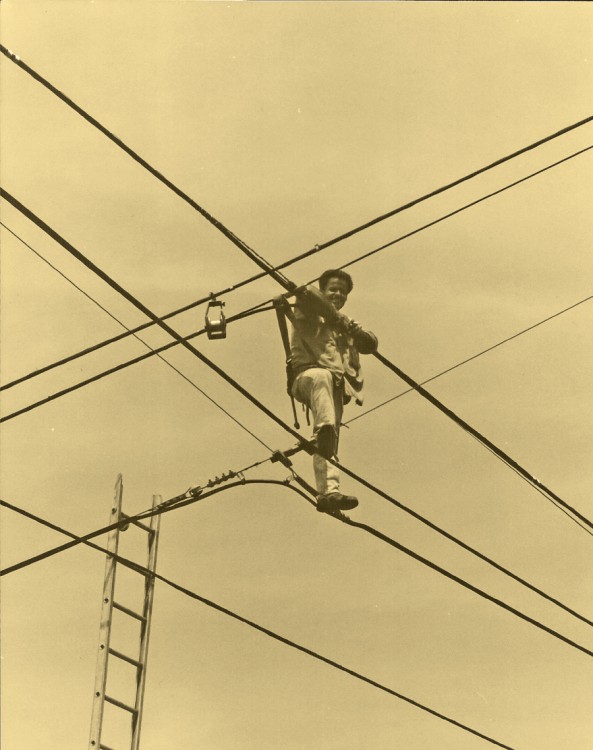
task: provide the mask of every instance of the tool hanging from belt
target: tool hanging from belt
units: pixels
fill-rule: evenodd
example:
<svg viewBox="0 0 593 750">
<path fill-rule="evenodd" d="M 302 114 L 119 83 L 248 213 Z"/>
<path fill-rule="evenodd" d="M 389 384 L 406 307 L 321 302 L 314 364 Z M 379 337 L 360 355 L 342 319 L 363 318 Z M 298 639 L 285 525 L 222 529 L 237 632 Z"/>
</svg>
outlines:
<svg viewBox="0 0 593 750">
<path fill-rule="evenodd" d="M 287 298 L 280 296 L 273 299 L 283 345 L 285 350 L 286 360 L 287 392 L 290 398 L 294 417 L 294 425 L 296 429 L 300 429 L 300 425 L 298 421 L 294 397 L 292 393 L 292 386 L 294 382 L 294 376 L 292 370 L 292 359 L 286 317 L 293 318 Z"/>
</svg>

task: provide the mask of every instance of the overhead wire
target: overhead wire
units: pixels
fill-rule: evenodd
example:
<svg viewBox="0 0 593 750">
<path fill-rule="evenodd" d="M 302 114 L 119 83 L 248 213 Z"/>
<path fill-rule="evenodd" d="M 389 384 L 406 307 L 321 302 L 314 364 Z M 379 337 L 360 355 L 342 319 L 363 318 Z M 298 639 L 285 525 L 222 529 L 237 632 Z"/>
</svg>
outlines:
<svg viewBox="0 0 593 750">
<path fill-rule="evenodd" d="M 155 325 L 153 321 L 148 321 L 133 328 L 129 328 L 117 335 L 104 340 L 47 365 L 41 367 L 24 375 L 4 384 L 0 385 L 0 391 L 6 390 L 44 373 L 112 344 L 123 340 Z M 230 286 L 220 291 L 201 298 L 183 306 L 162 316 L 161 320 L 166 320 L 193 309 L 210 301 L 212 297 L 218 298 L 258 278 L 261 278 L 267 274 L 263 273 L 259 275 Z M 37 252 L 8 226 L 0 220 L 0 224 L 30 249 L 34 252 Z M 268 303 L 264 303 L 256 306 L 258 310 Z"/>
<path fill-rule="evenodd" d="M 550 499 L 556 502 L 593 530 L 593 522 L 564 500 L 505 452 L 438 399 L 386 357 L 378 352 L 374 352 L 373 356 L 380 362 L 404 381 L 426 400 L 490 450 L 505 463 L 510 465 L 533 485 L 541 490 Z"/>
<path fill-rule="evenodd" d="M 309 444 L 301 435 L 283 421 L 236 380 L 217 365 L 182 336 L 133 295 L 54 230 L 39 217 L 26 207 L 6 190 L 0 186 L 0 196 L 16 208 L 63 247 L 74 257 L 98 276 L 134 306 L 149 318 L 174 339 L 215 372 L 230 385 L 275 422 L 289 432 L 300 443 L 304 446 Z"/>
<path fill-rule="evenodd" d="M 75 541 L 53 548 L 0 571 L 0 575 L 5 575 L 60 553 L 70 548 L 114 529 L 123 524 L 127 524 L 189 505 L 207 498 L 213 493 L 208 489 L 222 481 L 227 481 L 238 476 L 242 479 L 226 486 L 230 488 L 244 484 L 257 483 L 288 484 L 290 479 L 283 482 L 275 480 L 247 480 L 243 477 L 245 472 L 268 461 L 279 461 L 290 470 L 293 479 L 312 497 L 316 495 L 315 491 L 293 468 L 287 454 L 296 452 L 296 448 L 284 453 L 278 451 L 268 457 L 238 471 L 232 471 L 213 482 L 209 482 L 203 487 L 194 487 L 181 494 L 159 504 L 156 510 L 150 509 L 141 512 L 132 517 L 128 517 L 123 521 L 115 522 L 81 537 L 77 537 Z M 353 472 L 341 467 L 345 472 L 371 490 L 442 536 L 550 602 L 589 625 L 593 627 L 593 621 L 579 613 L 477 550 L 432 522 L 397 499 L 381 490 L 375 485 L 363 479 Z M 0 504 L 14 510 L 12 505 L 0 499 Z M 316 506 L 314 501 L 304 496 L 311 505 Z M 342 520 L 346 517 L 339 513 L 336 516 Z"/>
<path fill-rule="evenodd" d="M 109 369 L 94 377 L 86 379 L 71 387 L 63 389 L 47 397 L 5 416 L 0 422 L 5 421 L 21 415 L 71 392 L 130 366 L 145 360 L 146 356 L 132 358 L 127 362 Z M 513 186 L 518 183 L 513 184 L 485 196 L 451 213 L 445 215 L 413 231 L 400 236 L 392 241 L 366 253 L 339 267 L 345 268 L 430 227 L 439 222 Z M 59 365 L 64 364 L 84 354 L 92 352 L 101 347 L 122 339 L 120 335 L 79 352 L 71 356 L 28 374 L 5 385 L 4 389 L 16 384 Z M 519 181 L 520 182 L 527 180 L 584 152 L 580 151 L 531 174 Z M 272 303 L 272 298 L 254 306 L 243 312 L 243 315 L 260 310 L 267 304 Z M 178 342 L 172 342 L 153 351 L 160 352 L 177 345 Z M 153 320 L 132 330 L 138 331 L 155 324 Z M 206 330 L 202 329 L 184 338 L 188 340 L 202 333 Z M 165 320 L 177 314 L 179 310 L 162 316 L 161 320 Z M 193 305 L 207 301 L 209 297 L 192 304 Z M 237 318 L 228 318 L 229 322 Z M 186 306 L 182 311 L 190 308 Z"/>
<path fill-rule="evenodd" d="M 218 293 L 219 296 L 254 280 L 269 275 L 290 291 L 295 285 L 278 271 L 290 265 L 346 239 L 426 200 L 461 184 L 477 176 L 593 121 L 593 116 L 586 117 L 492 162 L 381 215 L 310 249 L 281 264 L 274 266 L 246 244 L 188 195 L 152 166 L 135 151 L 40 74 L 21 60 L 19 56 L 0 44 L 0 51 L 10 60 L 40 83 L 101 132 L 125 152 L 197 211 L 238 247 L 252 260 L 263 269 L 262 273 Z M 180 310 L 185 310 L 202 303 L 203 299 Z M 165 319 L 177 313 L 170 313 Z M 102 343 L 97 347 L 106 345 Z"/>
<path fill-rule="evenodd" d="M 547 167 L 542 170 L 538 170 L 538 172 L 533 174 L 539 174 L 544 171 L 551 168 L 551 166 L 556 166 L 556 165 L 561 163 L 564 161 L 568 160 L 568 159 L 581 153 L 583 153 L 593 147 L 590 147 L 586 149 L 583 149 L 575 154 L 571 155 L 573 156 L 568 157 L 557 162 L 553 165 L 551 165 Z M 210 215 L 206 212 L 204 213 L 203 209 L 199 206 L 196 204 L 194 207 L 209 219 L 213 217 L 211 217 L 209 218 Z M 518 184 L 529 178 L 522 178 L 524 179 L 515 182 L 511 185 L 504 188 L 502 189 L 509 189 L 507 188 L 515 185 Z M 184 194 L 180 197 L 184 197 L 185 200 L 189 199 L 189 202 L 193 203 L 189 197 Z M 482 200 L 486 199 L 484 198 L 482 198 L 477 201 L 476 201 L 468 205 L 475 205 Z M 447 218 L 452 215 L 459 212 L 460 209 L 458 209 L 458 210 L 454 212 L 447 215 Z M 373 251 L 371 252 L 377 252 L 381 249 L 383 249 L 388 245 L 385 245 L 380 248 Z M 156 316 L 153 315 L 149 316 L 155 318 L 155 319 L 153 322 L 157 323 Z M 498 194 L 500 192 L 502 192 L 502 190 L 500 190 L 490 195 Z M 165 177 L 163 180 L 166 183 L 164 184 L 168 184 L 168 180 L 167 182 Z M 289 285 L 289 288 L 294 288 L 294 285 Z M 363 258 L 361 257 L 355 261 L 352 262 L 358 262 L 356 261 L 362 259 Z M 159 176 L 159 179 L 163 176 L 159 174 L 156 175 Z M 584 124 L 585 121 L 582 121 L 579 125 L 580 127 L 580 124 Z M 215 225 L 218 226 L 219 222 L 215 222 Z M 368 257 L 369 254 L 365 254 L 365 256 L 362 256 L 364 257 Z M 259 262 L 256 259 L 252 258 L 255 262 Z M 99 125 L 94 120 L 93 123 L 94 124 Z M 183 339 L 182 339 L 178 342 L 181 343 L 183 342 Z M 142 306 L 138 309 L 142 309 L 144 307 Z M 562 131 L 562 132 L 566 132 L 566 129 Z M 153 171 L 151 167 L 149 171 Z M 433 223 L 435 222 L 431 223 L 431 226 L 435 224 Z M 574 512 L 575 512 L 574 509 L 570 509 Z M 165 329 L 166 331 L 168 327 L 165 327 Z M 117 143 L 118 141 L 118 139 L 114 139 L 116 140 Z M 147 310 L 143 309 L 144 312 L 147 312 L 145 311 Z M 499 160 L 497 163 L 501 163 Z M 405 236 L 410 236 L 409 234 Z M 109 134 L 110 136 L 111 138 L 111 134 Z M 118 145 L 122 145 L 120 144 L 118 143 Z M 368 226 L 368 224 L 364 226 Z M 390 243 L 388 244 L 392 244 L 394 243 Z M 346 264 L 346 266 L 348 265 L 350 264 Z M 148 165 L 149 167 L 151 166 L 149 165 Z M 490 196 L 491 195 L 487 196 L 490 197 Z M 172 329 L 169 330 L 172 331 Z M 173 188 L 175 187 L 174 185 Z"/>
<path fill-rule="evenodd" d="M 493 738 L 382 684 L 342 664 L 279 634 L 187 588 L 118 554 L 112 552 L 93 543 L 86 539 L 83 543 L 96 550 L 105 553 L 113 559 L 127 567 L 158 580 L 185 595 L 219 612 L 256 630 L 269 637 L 370 685 L 461 729 L 505 750 L 515 750 L 511 747 Z M 17 506 L 0 501 L 4 505 L 28 518 L 74 539 L 78 542 L 81 538 L 61 527 Z M 297 488 L 282 482 L 277 483 L 283 484 L 308 500 L 307 496 Z M 219 492 L 231 487 L 230 486 L 218 488 Z"/>
<path fill-rule="evenodd" d="M 418 562 L 430 568 L 483 598 L 491 602 L 558 639 L 589 656 L 593 656 L 593 651 L 589 649 L 529 616 L 496 597 L 477 587 L 408 548 L 368 524 L 355 521 L 344 515 L 340 520 L 346 524 L 363 530 L 402 552 Z"/>
<path fill-rule="evenodd" d="M 4 45 L 0 45 L 0 52 L 50 91 L 75 111 L 84 119 L 96 128 L 138 163 L 195 210 L 236 246 L 251 260 L 287 290 L 291 290 L 294 286 L 283 274 L 278 271 L 266 260 L 199 204 L 138 154 L 87 112 L 24 62 L 18 56 L 7 49 Z"/>
<path fill-rule="evenodd" d="M 420 227 L 370 251 L 339 267 L 343 269 L 354 264 L 441 222 L 481 202 L 565 162 L 593 148 L 591 146 L 574 153 L 498 190 L 481 197 L 481 198 Z M 126 332 L 105 340 L 36 370 L 12 381 L 0 387 L 0 391 L 7 389 L 56 367 L 74 360 L 82 356 L 121 340 L 131 334 L 139 332 L 155 324 L 152 320 Z M 188 304 L 161 317 L 163 321 L 192 309 L 206 302 L 213 297 L 221 297 L 268 274 L 263 272 Z M 285 268 L 307 257 L 313 252 L 319 252 L 338 241 L 334 240 L 316 246 L 313 250 L 294 257 L 275 267 L 276 269 Z M 390 215 L 403 210 L 447 189 L 449 186 L 437 190 L 395 210 Z M 272 298 L 251 308 L 255 309 L 272 302 Z M 318 278 L 312 279 L 309 283 L 315 282 Z"/>
<path fill-rule="evenodd" d="M 588 625 L 593 627 L 593 621 L 557 599 L 512 571 L 444 529 L 390 494 L 380 489 L 375 484 L 361 478 L 358 474 L 340 464 L 336 464 L 353 479 L 429 528 L 445 538 L 520 584 Z M 294 477 L 301 485 L 310 492 L 315 491 L 290 467 Z M 346 516 L 340 513 L 336 515 L 341 519 Z"/>
<path fill-rule="evenodd" d="M 132 333 L 133 337 L 146 347 L 150 353 L 157 356 L 162 362 L 183 379 L 238 426 L 268 450 L 272 450 L 265 442 L 224 407 L 178 368 L 162 356 L 160 352 L 156 350 L 134 332 Z M 93 297 L 84 290 L 40 253 L 25 241 L 16 233 L 2 222 L 0 222 L 10 233 L 64 279 L 127 331 L 131 332 L 127 325 L 113 314 Z M 0 418 L 1 423 L 5 418 Z"/>
<path fill-rule="evenodd" d="M 449 183 L 385 213 L 311 249 L 287 262 L 275 267 L 241 240 L 184 192 L 153 167 L 135 151 L 45 78 L 27 64 L 17 55 L 0 44 L 0 52 L 51 92 L 102 133 L 197 211 L 230 240 L 264 271 L 264 275 L 268 274 L 288 290 L 295 285 L 280 273 L 280 269 L 352 236 L 378 223 L 477 176 L 593 121 L 593 115 L 584 118 L 512 152 Z"/>
<path fill-rule="evenodd" d="M 353 521 L 343 514 L 337 513 L 334 517 L 347 524 L 365 530 L 406 555 L 453 581 L 475 594 L 493 603 L 522 620 L 545 632 L 588 656 L 593 657 L 593 651 L 520 611 L 498 598 L 493 596 L 403 545 L 367 524 Z M 180 507 L 179 500 L 176 505 L 170 501 L 161 504 L 156 508 L 137 514 L 80 537 L 71 534 L 72 541 L 11 566 L 0 571 L 0 575 L 11 573 L 78 545 L 87 543 L 94 537 L 104 533 L 124 524 L 132 523 L 136 520 L 148 518 Z M 180 499 L 183 506 L 199 501 L 219 491 L 250 483 L 260 483 L 281 484 L 289 487 L 299 494 L 303 494 L 286 481 L 272 480 L 247 480 L 243 479 L 215 489 L 206 494 L 201 493 L 194 498 Z M 0 499 L 0 505 L 27 516 L 28 511 L 24 511 L 17 506 Z M 308 487 L 306 482 L 293 473 L 301 485 Z M 306 501 L 311 501 L 305 496 Z"/>
<path fill-rule="evenodd" d="M 593 300 L 593 295 L 590 295 L 554 313 L 484 349 L 424 380 L 420 381 L 420 385 L 424 385 L 437 379 L 509 342 L 562 315 L 589 301 Z M 410 387 L 405 390 L 347 420 L 344 424 L 348 425 L 400 398 L 410 393 L 414 392 L 414 388 Z"/>
<path fill-rule="evenodd" d="M 311 444 L 223 370 L 193 346 L 190 342 L 169 326 L 101 269 L 7 191 L 0 187 L 0 195 L 16 208 L 69 252 L 158 325 L 219 375 L 280 426 L 295 438 L 303 448 L 310 450 Z M 373 355 L 420 394 L 483 443 L 487 445 L 505 462 L 510 462 L 532 483 L 536 485 L 557 502 L 576 516 L 588 526 L 593 529 L 593 523 L 542 483 L 510 457 L 440 402 L 420 385 L 382 355 L 377 352 Z M 14 414 L 3 417 L 2 421 L 12 417 Z"/>
<path fill-rule="evenodd" d="M 265 265 L 266 266 L 262 266 L 261 262 L 263 259 L 262 260 L 260 256 L 255 257 L 249 256 L 252 260 L 260 265 L 260 267 L 270 266 L 271 269 L 272 267 L 266 262 L 268 261 L 263 261 Z M 209 215 L 208 216 L 206 211 L 205 213 L 204 211 L 201 207 L 196 204 L 194 207 L 203 215 L 210 220 Z M 587 118 L 587 120 L 584 120 L 579 123 L 576 125 L 566 129 L 560 132 L 566 132 L 573 127 L 577 127 L 586 122 L 587 122 L 593 118 Z M 121 142 L 118 142 L 119 140 L 109 134 L 113 141 L 114 140 L 119 144 L 117 145 L 122 145 Z M 368 223 L 360 228 L 360 229 L 365 228 L 371 225 L 376 222 L 371 222 L 373 223 Z M 272 273 L 271 274 L 269 268 L 266 268 L 266 272 L 268 273 L 278 280 Z M 494 166 L 497 164 L 502 163 L 503 160 L 499 160 L 499 161 L 494 163 L 491 165 L 489 166 Z M 16 58 L 16 60 L 15 61 L 19 59 L 17 58 L 11 54 L 7 55 L 12 59 Z M 75 106 L 73 102 L 68 101 L 69 104 L 75 108 L 76 108 L 76 104 Z M 101 128 L 101 126 L 95 121 L 92 123 L 96 125 L 94 126 L 99 126 L 100 130 Z M 2 46 L 2 52 L 6 54 L 7 51 Z M 376 220 L 377 221 L 382 220 L 382 218 L 386 218 L 387 215 L 383 215 L 385 216 Z M 152 316 L 155 318 L 154 323 L 159 322 L 157 318 L 156 320 L 156 316 Z M 168 181 L 165 181 L 165 179 L 161 180 L 165 182 L 165 184 L 168 184 Z M 535 145 L 539 145 L 540 142 L 538 142 L 538 144 L 535 144 L 531 147 L 535 147 Z M 578 153 L 581 153 L 586 150 L 588 150 L 589 149 L 585 149 L 582 151 Z M 545 140 L 549 140 L 550 139 L 545 139 L 541 142 L 545 142 Z M 217 223 L 216 221 L 215 226 L 218 226 L 218 222 Z M 159 180 L 162 176 L 157 175 L 155 176 L 159 176 Z M 46 83 L 47 82 L 41 81 L 45 83 L 43 84 L 46 85 Z M 29 70 L 27 71 L 32 73 L 32 71 Z M 34 77 L 39 77 L 35 75 L 34 75 Z M 62 94 L 61 98 L 64 98 Z M 79 113 L 83 114 L 83 116 L 85 115 L 81 112 Z M 188 202 L 192 200 L 190 198 Z M 164 328 L 164 330 L 167 330 L 167 328 Z M 20 64 L 20 61 L 17 62 Z M 53 91 L 53 87 L 49 86 L 52 88 Z M 230 236 L 229 239 L 232 239 Z M 236 241 L 235 244 L 238 244 Z M 182 343 L 182 341 L 178 342 L 181 343 Z M 515 183 L 513 184 L 517 184 L 519 183 Z M 183 195 L 180 197 L 184 197 Z M 193 205 L 193 201 L 191 204 Z M 343 238 L 345 237 L 342 237 L 339 239 Z M 278 283 L 282 283 L 281 281 Z M 474 204 L 471 205 L 475 205 L 475 202 Z M 22 64 L 21 67 L 23 67 Z M 88 118 L 89 117 L 85 118 L 88 119 Z M 173 186 L 172 186 L 173 188 L 175 187 Z M 188 198 L 188 196 L 185 197 Z M 234 237 L 234 235 L 231 236 Z M 237 239 L 236 236 L 235 239 Z M 562 162 L 557 162 L 560 163 Z M 491 167 L 486 167 L 489 168 Z M 392 215 L 394 214 L 389 214 Z M 367 257 L 369 256 L 364 256 Z M 106 134 L 108 134 L 107 132 Z M 560 134 L 559 132 L 558 134 Z M 554 137 L 556 137 L 555 135 Z M 511 158 L 510 156 L 509 158 Z M 169 186 L 171 186 L 170 184 Z M 450 215 L 452 215 L 451 213 Z M 212 223 L 214 223 L 213 221 Z M 337 239 L 336 241 L 338 241 Z M 241 249 L 243 249 L 242 247 Z M 377 252 L 376 250 L 375 252 Z M 259 257 L 259 261 L 258 259 Z M 25 68 L 26 70 L 26 67 Z M 468 178 L 469 180 L 469 177 Z"/>
</svg>

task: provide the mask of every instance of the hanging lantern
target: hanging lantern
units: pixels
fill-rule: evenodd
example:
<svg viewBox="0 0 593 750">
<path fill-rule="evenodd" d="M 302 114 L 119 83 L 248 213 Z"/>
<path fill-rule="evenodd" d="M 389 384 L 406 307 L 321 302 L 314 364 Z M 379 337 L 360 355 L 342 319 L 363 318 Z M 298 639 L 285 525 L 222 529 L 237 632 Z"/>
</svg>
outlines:
<svg viewBox="0 0 593 750">
<path fill-rule="evenodd" d="M 205 328 L 209 339 L 222 339 L 226 338 L 226 322 L 223 310 L 224 302 L 218 301 L 212 296 L 208 304 L 205 317 Z"/>
</svg>

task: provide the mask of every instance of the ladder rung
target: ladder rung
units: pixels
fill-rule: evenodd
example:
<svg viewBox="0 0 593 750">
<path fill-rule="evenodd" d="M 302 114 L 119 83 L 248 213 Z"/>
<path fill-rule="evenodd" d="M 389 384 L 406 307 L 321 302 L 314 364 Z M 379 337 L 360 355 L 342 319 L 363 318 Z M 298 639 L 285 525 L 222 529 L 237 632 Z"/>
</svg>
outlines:
<svg viewBox="0 0 593 750">
<path fill-rule="evenodd" d="M 104 696 L 104 700 L 118 707 L 128 711 L 133 714 L 137 714 L 137 710 L 134 708 L 124 703 L 105 694 Z"/>
<path fill-rule="evenodd" d="M 126 655 L 114 649 L 109 648 L 109 653 L 141 669 L 143 663 Z"/>
<path fill-rule="evenodd" d="M 150 528 L 150 527 L 138 520 L 133 519 L 129 522 L 151 534 L 155 533 L 154 529 Z M 124 519 L 130 519 L 132 518 L 125 513 L 121 513 L 121 517 Z"/>
<path fill-rule="evenodd" d="M 113 607 L 119 610 L 140 621 L 145 622 L 146 618 L 142 615 L 141 615 L 126 607 L 114 601 L 113 603 Z"/>
<path fill-rule="evenodd" d="M 99 746 L 99 750 L 113 750 L 113 749 L 103 744 L 100 744 Z"/>
</svg>

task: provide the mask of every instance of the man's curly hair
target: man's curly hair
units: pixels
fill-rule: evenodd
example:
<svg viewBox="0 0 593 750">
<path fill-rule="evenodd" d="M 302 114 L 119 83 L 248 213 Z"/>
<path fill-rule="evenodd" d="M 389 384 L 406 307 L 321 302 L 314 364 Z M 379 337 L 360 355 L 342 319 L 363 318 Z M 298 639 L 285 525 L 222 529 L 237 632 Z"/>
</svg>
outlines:
<svg viewBox="0 0 593 750">
<path fill-rule="evenodd" d="M 351 292 L 353 288 L 353 281 L 351 276 L 346 272 L 341 269 L 328 269 L 322 273 L 319 279 L 319 286 L 322 292 L 324 291 L 328 284 L 331 278 L 337 278 L 341 280 L 346 284 L 347 294 Z"/>
</svg>

